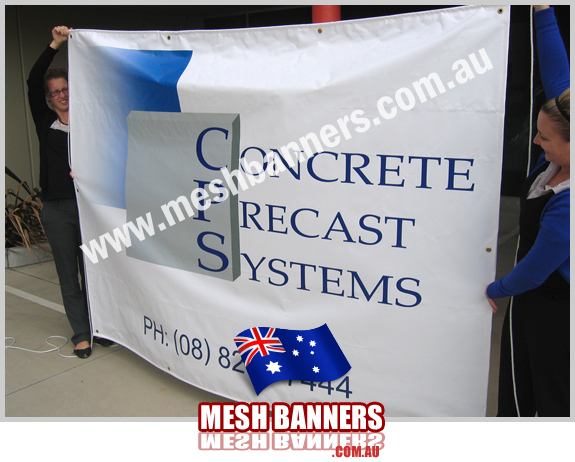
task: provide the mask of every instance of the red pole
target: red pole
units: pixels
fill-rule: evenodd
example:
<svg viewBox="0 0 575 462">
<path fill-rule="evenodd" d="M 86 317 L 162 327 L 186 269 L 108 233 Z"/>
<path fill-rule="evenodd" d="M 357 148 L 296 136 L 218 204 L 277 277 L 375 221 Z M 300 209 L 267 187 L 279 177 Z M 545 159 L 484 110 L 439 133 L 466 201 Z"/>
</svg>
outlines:
<svg viewBox="0 0 575 462">
<path fill-rule="evenodd" d="M 338 5 L 312 5 L 312 19 L 313 23 L 321 23 L 326 22 L 341 21 L 341 7 Z"/>
</svg>

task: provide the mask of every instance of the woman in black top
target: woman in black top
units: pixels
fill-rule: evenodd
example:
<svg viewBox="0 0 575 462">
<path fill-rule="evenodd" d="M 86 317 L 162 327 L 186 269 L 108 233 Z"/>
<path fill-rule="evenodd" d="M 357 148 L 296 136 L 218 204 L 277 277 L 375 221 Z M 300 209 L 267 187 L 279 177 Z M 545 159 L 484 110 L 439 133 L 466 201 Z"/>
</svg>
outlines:
<svg viewBox="0 0 575 462">
<path fill-rule="evenodd" d="M 64 26 L 57 26 L 52 31 L 53 39 L 33 66 L 28 79 L 28 92 L 29 102 L 40 145 L 40 183 L 43 201 L 42 220 L 47 237 L 52 249 L 60 284 L 66 314 L 74 333 L 72 340 L 75 346 L 74 353 L 81 358 L 88 358 L 91 353 L 91 330 L 84 281 L 84 271 L 82 258 L 80 228 L 73 178 L 68 159 L 68 140 L 69 132 L 68 121 L 69 97 L 67 70 L 62 68 L 48 69 L 59 48 L 68 39 L 69 29 Z M 93 339 L 106 346 L 114 343 L 103 339 Z M 77 275 L 80 270 L 80 281 Z"/>
</svg>

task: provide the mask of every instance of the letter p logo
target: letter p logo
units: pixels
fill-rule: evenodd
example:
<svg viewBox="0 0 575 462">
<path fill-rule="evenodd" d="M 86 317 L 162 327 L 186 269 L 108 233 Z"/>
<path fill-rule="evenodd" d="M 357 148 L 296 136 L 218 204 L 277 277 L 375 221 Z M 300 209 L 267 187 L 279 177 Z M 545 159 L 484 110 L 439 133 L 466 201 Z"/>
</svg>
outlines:
<svg viewBox="0 0 575 462">
<path fill-rule="evenodd" d="M 222 180 L 218 185 L 226 185 L 220 169 L 237 170 L 239 165 L 240 118 L 238 114 L 199 114 L 193 113 L 132 111 L 128 117 L 128 156 L 126 170 L 125 197 L 127 214 L 126 223 L 132 223 L 131 229 L 137 228 L 141 220 L 137 219 L 151 213 L 155 232 L 141 240 L 142 233 L 134 233 L 138 239 L 132 239 L 132 246 L 126 249 L 127 256 L 152 263 L 234 281 L 241 273 L 240 263 L 238 201 L 237 195 L 214 193 L 219 188 L 209 184 L 215 180 Z"/>
</svg>

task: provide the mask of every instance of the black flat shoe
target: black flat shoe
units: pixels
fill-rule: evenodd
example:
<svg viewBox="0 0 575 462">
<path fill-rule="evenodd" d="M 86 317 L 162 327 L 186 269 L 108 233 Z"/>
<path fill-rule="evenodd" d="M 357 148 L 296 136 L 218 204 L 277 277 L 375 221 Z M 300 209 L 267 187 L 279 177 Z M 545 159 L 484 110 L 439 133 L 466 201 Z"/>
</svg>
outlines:
<svg viewBox="0 0 575 462">
<path fill-rule="evenodd" d="M 94 337 L 93 340 L 96 343 L 102 346 L 107 347 L 113 346 L 117 344 L 116 343 L 110 340 L 98 337 Z"/>
<path fill-rule="evenodd" d="M 88 358 L 91 354 L 92 350 L 91 347 L 88 347 L 84 349 L 74 349 L 74 352 L 79 358 L 84 359 Z"/>
</svg>

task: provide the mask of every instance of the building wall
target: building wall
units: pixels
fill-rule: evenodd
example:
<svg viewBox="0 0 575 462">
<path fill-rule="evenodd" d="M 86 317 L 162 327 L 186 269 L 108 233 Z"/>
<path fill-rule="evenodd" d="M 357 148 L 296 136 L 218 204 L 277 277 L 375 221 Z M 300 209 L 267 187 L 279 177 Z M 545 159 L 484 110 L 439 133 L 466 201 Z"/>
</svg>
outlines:
<svg viewBox="0 0 575 462">
<path fill-rule="evenodd" d="M 32 149 L 37 150 L 37 144 L 31 147 L 30 142 L 34 134 L 33 127 L 29 129 L 27 121 L 27 109 L 25 103 L 25 82 L 23 78 L 22 61 L 22 50 L 19 38 L 20 32 L 15 8 L 6 7 L 5 16 L 5 165 L 22 179 L 27 181 L 29 185 L 33 185 L 34 169 L 33 160 L 30 154 Z M 6 188 L 15 188 L 18 184 L 6 175 Z"/>
</svg>

